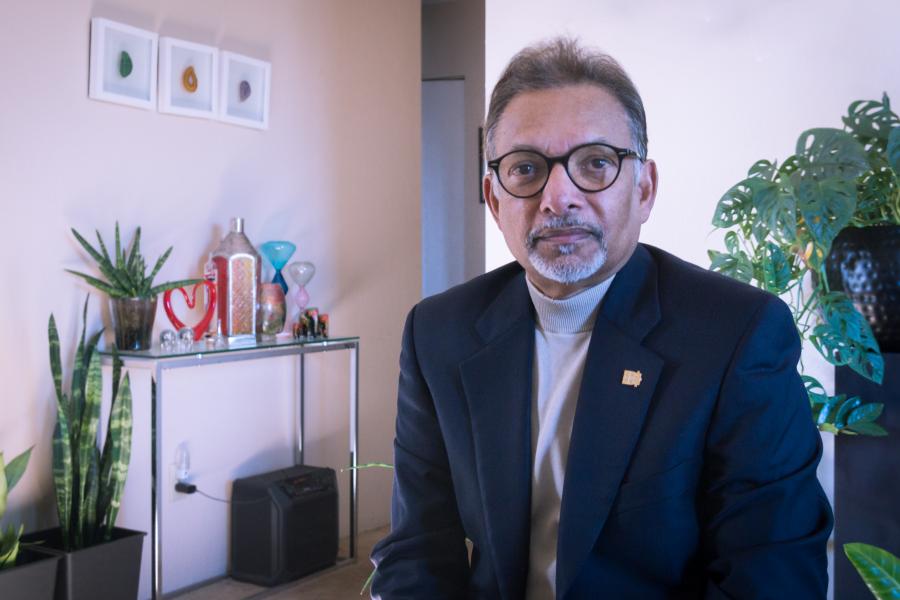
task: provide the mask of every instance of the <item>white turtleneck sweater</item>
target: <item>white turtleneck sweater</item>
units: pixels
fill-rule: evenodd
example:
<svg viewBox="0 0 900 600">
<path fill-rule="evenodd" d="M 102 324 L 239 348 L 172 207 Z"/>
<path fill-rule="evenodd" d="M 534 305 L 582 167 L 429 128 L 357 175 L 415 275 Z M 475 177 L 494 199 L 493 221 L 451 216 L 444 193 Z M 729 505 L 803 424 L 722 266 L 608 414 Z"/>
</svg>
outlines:
<svg viewBox="0 0 900 600">
<path fill-rule="evenodd" d="M 611 284 L 612 278 L 567 298 L 556 300 L 545 296 L 526 278 L 530 295 L 536 311 L 535 346 L 532 389 L 532 445 L 533 457 L 529 570 L 526 591 L 526 600 L 551 600 L 555 598 L 557 543 L 560 508 L 572 426 L 589 342 L 600 302 Z"/>
</svg>

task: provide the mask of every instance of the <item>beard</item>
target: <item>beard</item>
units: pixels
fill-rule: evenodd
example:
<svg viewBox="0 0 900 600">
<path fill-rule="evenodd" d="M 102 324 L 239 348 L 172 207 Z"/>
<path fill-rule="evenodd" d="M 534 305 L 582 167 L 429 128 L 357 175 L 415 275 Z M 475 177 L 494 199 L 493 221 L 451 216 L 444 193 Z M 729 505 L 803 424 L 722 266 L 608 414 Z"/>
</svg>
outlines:
<svg viewBox="0 0 900 600">
<path fill-rule="evenodd" d="M 549 280 L 563 284 L 573 284 L 588 278 L 595 274 L 607 261 L 607 247 L 606 238 L 603 231 L 599 226 L 582 221 L 572 215 L 552 218 L 529 232 L 526 238 L 526 247 L 531 264 L 539 274 Z M 544 231 L 552 229 L 563 229 L 566 228 L 580 228 L 595 238 L 598 247 L 587 257 L 580 256 L 578 252 L 581 242 L 554 245 L 551 256 L 544 255 L 536 249 Z"/>
</svg>

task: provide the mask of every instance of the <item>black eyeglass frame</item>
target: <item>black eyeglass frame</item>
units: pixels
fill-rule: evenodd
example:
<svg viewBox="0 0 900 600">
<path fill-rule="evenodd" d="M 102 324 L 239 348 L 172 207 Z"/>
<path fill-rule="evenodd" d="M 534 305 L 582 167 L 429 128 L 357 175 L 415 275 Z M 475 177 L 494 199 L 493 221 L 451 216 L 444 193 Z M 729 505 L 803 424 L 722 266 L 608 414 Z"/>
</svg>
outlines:
<svg viewBox="0 0 900 600">
<path fill-rule="evenodd" d="M 520 149 L 513 150 L 487 162 L 487 166 L 496 174 L 501 187 L 512 196 L 520 199 L 531 198 L 541 193 L 546 186 L 553 168 L 555 164 L 562 164 L 565 171 L 570 180 L 580 191 L 587 193 L 594 193 L 606 190 L 616 182 L 621 172 L 622 164 L 626 158 L 633 157 L 643 162 L 644 159 L 640 157 L 638 153 L 631 149 L 621 148 L 602 142 L 590 142 L 573 147 L 564 155 L 548 157 L 534 150 Z M 603 146 L 614 151 L 619 159 L 616 174 L 609 184 L 599 189 L 592 189 L 584 188 L 576 182 L 569 171 L 568 162 L 572 155 L 581 149 L 590 146 Z M 499 166 L 503 159 L 513 154 L 523 152 L 531 153 L 540 157 L 547 163 L 547 174 L 544 182 L 538 190 L 528 196 L 520 196 L 507 189 L 499 172 Z"/>
</svg>

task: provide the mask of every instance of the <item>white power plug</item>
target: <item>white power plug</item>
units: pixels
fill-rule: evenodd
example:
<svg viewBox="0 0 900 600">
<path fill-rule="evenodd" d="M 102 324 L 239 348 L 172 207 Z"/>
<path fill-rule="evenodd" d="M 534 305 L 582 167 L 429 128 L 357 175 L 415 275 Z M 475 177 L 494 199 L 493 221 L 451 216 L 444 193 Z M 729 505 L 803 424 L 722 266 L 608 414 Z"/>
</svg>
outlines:
<svg viewBox="0 0 900 600">
<path fill-rule="evenodd" d="M 187 482 L 190 474 L 190 456 L 186 444 L 182 443 L 176 449 L 174 463 L 176 480 L 179 482 Z"/>
</svg>

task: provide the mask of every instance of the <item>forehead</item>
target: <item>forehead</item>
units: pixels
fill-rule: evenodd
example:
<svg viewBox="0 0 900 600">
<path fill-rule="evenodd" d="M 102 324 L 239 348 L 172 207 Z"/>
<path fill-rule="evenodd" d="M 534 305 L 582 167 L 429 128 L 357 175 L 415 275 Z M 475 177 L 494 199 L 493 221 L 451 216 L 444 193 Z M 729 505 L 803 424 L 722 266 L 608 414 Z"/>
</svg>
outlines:
<svg viewBox="0 0 900 600">
<path fill-rule="evenodd" d="M 619 101 L 606 89 L 592 84 L 579 84 L 550 89 L 524 92 L 514 97 L 503 111 L 494 133 L 494 145 L 498 155 L 517 147 L 530 147 L 549 154 L 561 154 L 577 144 L 600 141 L 623 147 L 631 147 L 631 131 L 627 114 Z"/>
</svg>

